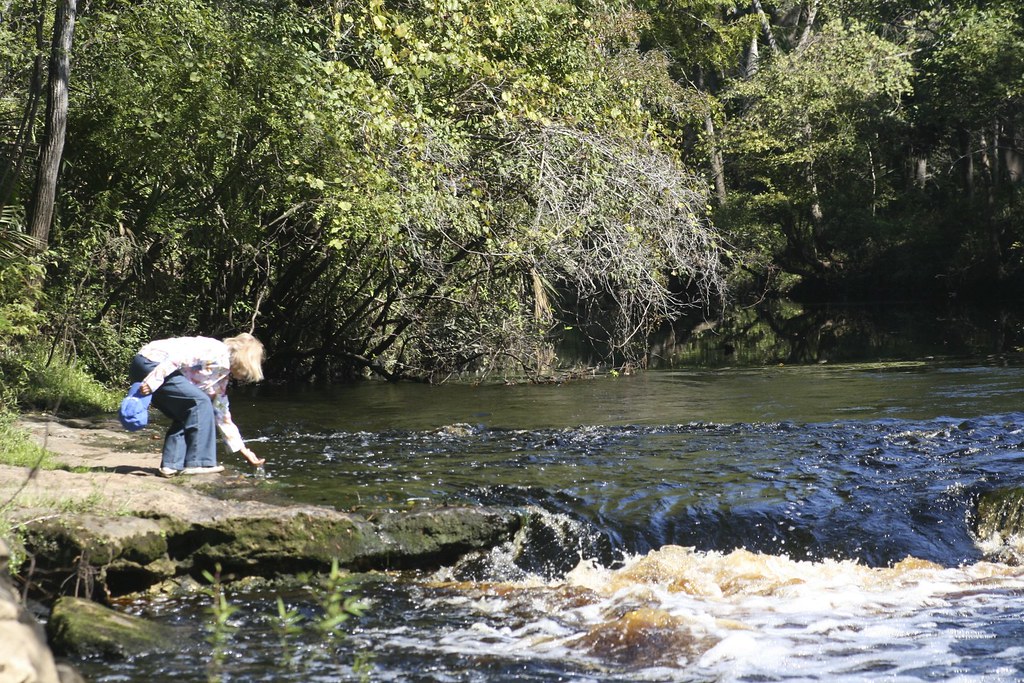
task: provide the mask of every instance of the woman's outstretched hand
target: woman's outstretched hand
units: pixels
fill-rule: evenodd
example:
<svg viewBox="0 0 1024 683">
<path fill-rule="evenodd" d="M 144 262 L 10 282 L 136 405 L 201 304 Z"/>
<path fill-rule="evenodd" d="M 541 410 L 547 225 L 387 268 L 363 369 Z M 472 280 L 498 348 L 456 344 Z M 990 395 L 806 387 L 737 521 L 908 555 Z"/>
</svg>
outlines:
<svg viewBox="0 0 1024 683">
<path fill-rule="evenodd" d="M 265 459 L 258 458 L 254 452 L 250 449 L 244 446 L 240 451 L 240 452 L 252 466 L 259 467 L 265 463 Z"/>
</svg>

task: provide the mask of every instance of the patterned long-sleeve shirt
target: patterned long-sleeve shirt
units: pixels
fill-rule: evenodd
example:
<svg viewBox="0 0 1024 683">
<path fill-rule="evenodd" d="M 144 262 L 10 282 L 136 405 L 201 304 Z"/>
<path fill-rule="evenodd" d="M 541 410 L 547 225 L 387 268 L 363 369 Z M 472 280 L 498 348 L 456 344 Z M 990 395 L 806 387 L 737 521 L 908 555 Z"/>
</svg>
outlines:
<svg viewBox="0 0 1024 683">
<path fill-rule="evenodd" d="M 230 415 L 227 391 L 230 369 L 230 349 L 220 340 L 203 337 L 180 337 L 153 341 L 141 348 L 139 354 L 156 363 L 157 367 L 148 374 L 143 381 L 153 393 L 163 384 L 167 376 L 178 371 L 198 388 L 210 397 L 213 405 L 217 427 L 230 450 L 235 452 L 246 446 Z"/>
</svg>

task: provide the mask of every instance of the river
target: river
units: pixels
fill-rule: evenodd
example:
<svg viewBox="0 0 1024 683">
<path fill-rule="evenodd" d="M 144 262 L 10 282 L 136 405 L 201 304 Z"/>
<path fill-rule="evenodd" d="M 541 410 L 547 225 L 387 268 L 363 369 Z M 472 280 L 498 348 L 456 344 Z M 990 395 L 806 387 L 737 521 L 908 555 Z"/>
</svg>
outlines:
<svg viewBox="0 0 1024 683">
<path fill-rule="evenodd" d="M 215 649 L 210 642 L 207 596 L 138 601 L 124 608 L 184 627 L 180 651 L 121 663 L 78 662 L 91 681 L 531 681 L 1008 681 L 1024 679 L 1024 620 L 1019 619 L 1024 569 L 995 559 L 990 540 L 975 538 L 976 504 L 985 492 L 1024 485 L 1024 367 L 1002 358 L 668 370 L 549 385 L 389 385 L 375 382 L 327 388 L 262 387 L 233 397 L 233 413 L 256 451 L 268 459 L 265 489 L 274 497 L 351 509 L 400 509 L 450 502 L 535 508 L 538 520 L 513 543 L 439 571 L 376 573 L 357 577 L 348 589 L 367 603 L 366 615 L 344 622 L 337 636 L 325 637 L 308 628 L 323 615 L 316 592 L 304 586 L 231 588 L 228 597 L 237 608 Z M 277 597 L 300 623 L 287 633 L 277 615 Z"/>
</svg>

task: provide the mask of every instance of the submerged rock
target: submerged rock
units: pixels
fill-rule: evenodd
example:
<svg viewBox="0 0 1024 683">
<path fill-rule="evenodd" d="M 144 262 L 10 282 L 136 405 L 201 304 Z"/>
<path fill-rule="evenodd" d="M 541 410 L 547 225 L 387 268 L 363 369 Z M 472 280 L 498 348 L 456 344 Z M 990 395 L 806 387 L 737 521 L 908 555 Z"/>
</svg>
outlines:
<svg viewBox="0 0 1024 683">
<path fill-rule="evenodd" d="M 454 562 L 466 553 L 494 547 L 512 538 L 525 521 L 526 515 L 520 512 L 506 509 L 452 507 L 419 512 L 387 513 L 380 515 L 376 521 L 376 529 L 386 548 L 385 564 L 391 568 L 434 567 Z"/>
<path fill-rule="evenodd" d="M 176 629 L 141 618 L 119 612 L 89 600 L 72 597 L 61 597 L 53 606 L 46 630 L 54 651 L 61 655 L 90 656 L 94 655 L 121 658 L 143 653 L 171 651 L 179 645 L 180 635 Z"/>
</svg>

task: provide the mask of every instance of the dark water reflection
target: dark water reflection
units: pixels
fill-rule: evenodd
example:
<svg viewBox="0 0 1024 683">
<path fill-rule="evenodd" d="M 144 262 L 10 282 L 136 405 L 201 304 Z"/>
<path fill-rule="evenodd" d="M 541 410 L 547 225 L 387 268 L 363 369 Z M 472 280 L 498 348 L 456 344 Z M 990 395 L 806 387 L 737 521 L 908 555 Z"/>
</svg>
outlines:
<svg viewBox="0 0 1024 683">
<path fill-rule="evenodd" d="M 1001 358 L 963 361 L 919 361 L 801 366 L 781 365 L 769 367 L 658 371 L 623 377 L 602 376 L 599 380 L 546 385 L 440 385 L 364 383 L 352 385 L 309 387 L 265 387 L 233 398 L 232 409 L 257 428 L 244 431 L 266 435 L 403 430 L 427 431 L 455 424 L 519 430 L 588 426 L 669 425 L 702 422 L 722 424 L 785 421 L 812 423 L 839 419 L 922 418 L 1012 412 L 1024 392 L 1024 359 Z"/>
<path fill-rule="evenodd" d="M 952 358 L 974 358 L 1018 352 L 1024 343 L 1024 322 L 1019 305 L 962 303 L 952 299 L 948 301 L 906 304 L 840 305 L 802 305 L 783 300 L 768 300 L 752 306 L 736 308 L 717 320 L 687 319 L 658 334 L 653 342 L 652 367 L 744 365 L 838 363 L 933 357 Z"/>
<path fill-rule="evenodd" d="M 433 574 L 374 575 L 358 588 L 374 605 L 337 644 L 307 637 L 291 644 L 300 667 L 284 667 L 272 626 L 275 594 L 257 590 L 238 594 L 237 632 L 217 680 L 565 681 L 920 680 L 1013 680 L 1021 676 L 1019 603 L 1024 577 L 1017 568 L 986 562 L 971 523 L 978 496 L 993 488 L 1024 486 L 1024 369 L 1008 357 L 972 360 L 673 370 L 547 386 L 435 386 L 367 384 L 316 388 L 263 387 L 234 395 L 233 411 L 254 449 L 269 459 L 265 495 L 348 508 L 404 507 L 449 502 L 511 505 L 540 510 L 547 521 L 516 545 Z M 147 658 L 124 665 L 85 664 L 94 680 L 204 679 L 210 669 L 194 667 L 210 650 L 199 632 L 177 658 Z M 161 619 L 203 623 L 200 606 L 180 603 L 133 606 Z M 315 599 L 299 590 L 287 599 L 315 619 Z"/>
</svg>

